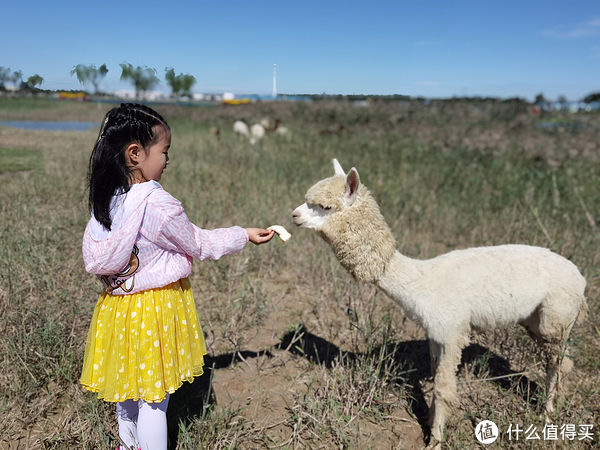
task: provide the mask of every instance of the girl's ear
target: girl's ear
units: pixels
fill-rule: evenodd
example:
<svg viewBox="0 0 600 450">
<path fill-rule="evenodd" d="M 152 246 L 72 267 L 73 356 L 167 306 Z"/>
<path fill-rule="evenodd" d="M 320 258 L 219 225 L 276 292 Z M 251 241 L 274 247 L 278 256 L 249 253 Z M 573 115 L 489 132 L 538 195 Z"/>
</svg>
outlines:
<svg viewBox="0 0 600 450">
<path fill-rule="evenodd" d="M 128 145 L 125 150 L 125 156 L 126 160 L 132 164 L 136 164 L 144 160 L 145 156 L 144 150 L 139 143 L 135 142 Z"/>
</svg>

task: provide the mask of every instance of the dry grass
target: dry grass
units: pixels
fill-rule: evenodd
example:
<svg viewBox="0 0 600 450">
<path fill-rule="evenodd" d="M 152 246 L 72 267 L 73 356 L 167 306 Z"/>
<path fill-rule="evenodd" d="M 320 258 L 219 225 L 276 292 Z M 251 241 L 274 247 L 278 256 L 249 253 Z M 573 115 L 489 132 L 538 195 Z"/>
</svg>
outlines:
<svg viewBox="0 0 600 450">
<path fill-rule="evenodd" d="M 324 242 L 308 231 L 291 229 L 290 213 L 302 200 L 308 186 L 331 173 L 330 159 L 337 156 L 344 166 L 357 166 L 362 180 L 376 196 L 403 252 L 422 259 L 456 248 L 512 242 L 546 246 L 574 260 L 588 280 L 589 318 L 575 327 L 570 341 L 576 367 L 565 382 L 565 394 L 552 421 L 561 424 L 599 424 L 600 314 L 599 154 L 598 115 L 533 116 L 525 106 L 513 103 L 437 103 L 430 105 L 379 102 L 367 108 L 325 103 L 268 103 L 237 107 L 194 108 L 158 106 L 173 128 L 172 162 L 161 184 L 183 202 L 189 216 L 200 226 L 266 226 L 280 222 L 294 233 L 286 245 L 277 240 L 215 262 L 195 263 L 192 284 L 209 348 L 208 373 L 173 395 L 169 411 L 171 445 L 179 449 L 206 448 L 421 448 L 431 386 L 425 337 L 386 296 L 370 286 L 359 285 L 341 268 Z M 37 150 L 42 157 L 21 171 L 0 170 L 0 334 L 0 448 L 114 448 L 117 423 L 111 406 L 99 401 L 78 386 L 85 335 L 100 285 L 82 269 L 80 242 L 87 217 L 85 183 L 86 164 L 96 132 L 38 132 L 0 128 L 0 148 Z M 481 419 L 492 419 L 504 431 L 512 424 L 544 426 L 539 406 L 544 394 L 542 368 L 532 343 L 520 329 L 475 334 L 473 344 L 465 351 L 459 373 L 461 405 L 448 427 L 447 448 L 474 448 L 473 427 Z M 109 105 L 0 99 L 0 119 L 83 120 L 99 122 Z M 288 137 L 269 136 L 254 147 L 236 138 L 230 129 L 234 118 L 259 119 L 264 116 L 277 117 L 292 131 Z M 510 442 L 504 433 L 501 448 L 521 448 L 530 442 Z M 566 442 L 569 448 L 590 448 L 589 441 Z M 559 124 L 550 130 L 538 127 L 540 120 Z M 221 128 L 220 141 L 208 131 L 211 127 Z"/>
</svg>

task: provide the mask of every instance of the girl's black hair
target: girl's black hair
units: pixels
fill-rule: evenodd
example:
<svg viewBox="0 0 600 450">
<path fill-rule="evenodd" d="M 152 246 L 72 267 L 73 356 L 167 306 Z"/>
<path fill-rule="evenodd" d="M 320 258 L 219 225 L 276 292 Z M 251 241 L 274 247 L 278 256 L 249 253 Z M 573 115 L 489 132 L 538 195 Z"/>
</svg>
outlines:
<svg viewBox="0 0 600 450">
<path fill-rule="evenodd" d="M 90 158 L 88 175 L 89 189 L 89 207 L 96 219 L 109 230 L 111 229 L 110 204 L 112 196 L 117 192 L 127 192 L 130 186 L 132 173 L 126 163 L 124 151 L 132 142 L 137 142 L 144 148 L 155 141 L 158 137 L 154 126 L 161 125 L 166 131 L 170 131 L 168 124 L 156 111 L 144 105 L 138 104 L 125 103 L 112 109 L 106 114 Z"/>
</svg>

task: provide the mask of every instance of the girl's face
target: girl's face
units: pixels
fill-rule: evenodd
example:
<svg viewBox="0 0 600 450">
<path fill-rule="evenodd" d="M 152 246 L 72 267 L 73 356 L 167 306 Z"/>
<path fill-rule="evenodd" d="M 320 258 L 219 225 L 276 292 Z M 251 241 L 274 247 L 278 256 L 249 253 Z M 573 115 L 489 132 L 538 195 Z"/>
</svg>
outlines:
<svg viewBox="0 0 600 450">
<path fill-rule="evenodd" d="M 163 171 L 169 163 L 168 151 L 171 143 L 171 135 L 169 131 L 161 126 L 156 129 L 157 139 L 140 152 L 138 161 L 133 170 L 134 174 L 134 182 L 138 183 L 153 180 L 160 181 Z"/>
</svg>

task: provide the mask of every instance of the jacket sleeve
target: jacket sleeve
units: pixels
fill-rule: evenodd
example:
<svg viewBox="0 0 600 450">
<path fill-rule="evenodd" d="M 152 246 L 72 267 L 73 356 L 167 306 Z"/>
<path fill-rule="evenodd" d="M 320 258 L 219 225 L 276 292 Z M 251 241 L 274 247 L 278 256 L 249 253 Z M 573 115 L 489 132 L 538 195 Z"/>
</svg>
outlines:
<svg viewBox="0 0 600 450">
<path fill-rule="evenodd" d="M 189 256 L 201 260 L 216 260 L 225 255 L 241 251 L 249 240 L 247 232 L 244 228 L 237 226 L 207 230 L 199 228 L 190 221 L 180 203 L 166 192 L 162 191 L 148 202 L 146 213 L 151 222 L 156 224 L 151 232 L 151 240 L 161 247 L 175 252 L 184 253 Z"/>
</svg>

